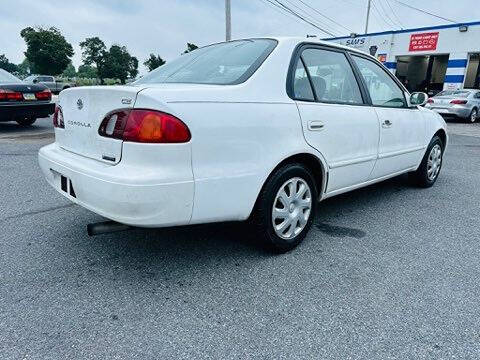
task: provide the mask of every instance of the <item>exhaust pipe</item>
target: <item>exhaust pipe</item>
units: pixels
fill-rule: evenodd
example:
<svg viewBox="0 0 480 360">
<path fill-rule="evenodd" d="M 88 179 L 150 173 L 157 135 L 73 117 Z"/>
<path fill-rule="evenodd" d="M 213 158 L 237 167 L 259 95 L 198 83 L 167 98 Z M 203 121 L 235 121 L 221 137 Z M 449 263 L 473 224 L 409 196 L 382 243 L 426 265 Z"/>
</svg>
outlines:
<svg viewBox="0 0 480 360">
<path fill-rule="evenodd" d="M 89 236 L 93 236 L 103 234 L 118 232 L 129 230 L 134 228 L 131 226 L 112 221 L 107 221 L 105 222 L 101 222 L 88 224 L 87 227 L 87 232 Z"/>
</svg>

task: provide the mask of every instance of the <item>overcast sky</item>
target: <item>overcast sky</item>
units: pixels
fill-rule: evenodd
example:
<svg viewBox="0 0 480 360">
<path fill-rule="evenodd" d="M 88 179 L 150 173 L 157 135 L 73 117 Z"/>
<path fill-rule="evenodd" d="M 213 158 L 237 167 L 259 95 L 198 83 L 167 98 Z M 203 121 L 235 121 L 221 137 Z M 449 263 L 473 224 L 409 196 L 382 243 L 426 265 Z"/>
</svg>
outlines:
<svg viewBox="0 0 480 360">
<path fill-rule="evenodd" d="M 179 55 L 186 47 L 186 42 L 192 42 L 200 46 L 224 40 L 225 34 L 224 0 L 78 0 L 74 1 L 60 0 L 0 0 L 0 54 L 5 53 L 11 62 L 18 63 L 24 59 L 25 43 L 19 34 L 22 29 L 29 26 L 57 27 L 73 46 L 75 51 L 73 62 L 76 68 L 81 64 L 81 51 L 78 44 L 87 37 L 98 36 L 109 46 L 114 43 L 123 45 L 143 63 L 151 52 L 159 54 L 168 61 Z M 325 33 L 283 12 L 265 0 L 232 0 L 233 38 L 251 37 L 273 35 L 294 35 L 317 34 L 321 37 L 329 37 Z M 337 35 L 347 35 L 351 31 L 363 34 L 367 0 L 280 0 L 285 4 L 300 12 L 299 7 L 303 9 L 302 14 L 308 13 L 311 21 Z M 395 0 L 374 0 L 369 31 L 385 31 L 400 27 L 409 28 L 445 24 L 449 22 L 420 13 L 401 5 Z M 480 9 L 479 0 L 401 0 L 401 1 L 459 22 L 480 20 Z M 303 5 L 302 1 L 343 26 L 336 25 L 319 14 Z M 142 64 L 140 71 L 145 71 Z"/>
</svg>

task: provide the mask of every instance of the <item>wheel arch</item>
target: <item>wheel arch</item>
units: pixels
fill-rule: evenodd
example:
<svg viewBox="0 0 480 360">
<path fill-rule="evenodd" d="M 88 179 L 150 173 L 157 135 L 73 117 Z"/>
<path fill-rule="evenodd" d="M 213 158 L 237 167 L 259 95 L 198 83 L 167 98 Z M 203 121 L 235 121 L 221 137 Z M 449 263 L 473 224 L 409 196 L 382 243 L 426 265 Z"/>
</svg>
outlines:
<svg viewBox="0 0 480 360">
<path fill-rule="evenodd" d="M 441 139 L 444 149 L 446 148 L 447 144 L 447 140 L 448 140 L 446 131 L 443 129 L 439 129 L 434 135 L 434 137 L 437 136 Z"/>
<path fill-rule="evenodd" d="M 257 194 L 255 205 L 253 206 L 251 211 L 253 211 L 257 203 L 258 198 L 267 182 L 276 171 L 283 166 L 287 164 L 299 163 L 305 165 L 310 171 L 311 169 L 318 191 L 318 199 L 316 200 L 321 200 L 323 194 L 327 184 L 328 174 L 328 168 L 326 164 L 322 158 L 312 153 L 306 152 L 300 152 L 289 156 L 285 158 L 276 165 L 268 174 L 263 181 L 262 185 Z"/>
</svg>

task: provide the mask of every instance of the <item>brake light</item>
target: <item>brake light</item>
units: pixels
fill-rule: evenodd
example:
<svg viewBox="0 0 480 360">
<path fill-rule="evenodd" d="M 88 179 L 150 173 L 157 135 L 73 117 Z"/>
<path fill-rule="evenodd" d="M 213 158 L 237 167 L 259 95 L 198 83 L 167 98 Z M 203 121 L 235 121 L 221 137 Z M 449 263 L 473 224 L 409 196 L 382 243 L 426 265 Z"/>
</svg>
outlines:
<svg viewBox="0 0 480 360">
<path fill-rule="evenodd" d="M 179 119 L 172 115 L 158 111 L 143 109 L 124 109 L 117 110 L 106 115 L 99 129 L 99 135 L 119 139 L 126 141 L 146 143 L 182 143 L 190 141 L 191 135 L 187 126 Z"/>
<path fill-rule="evenodd" d="M 23 100 L 23 96 L 21 92 L 17 92 L 7 89 L 0 89 L 0 102 L 1 100 L 12 101 L 21 101 Z"/>
<path fill-rule="evenodd" d="M 48 89 L 46 89 L 39 92 L 35 93 L 35 96 L 37 100 L 51 100 L 52 96 L 52 94 L 50 90 Z"/>
<path fill-rule="evenodd" d="M 449 102 L 452 104 L 467 104 L 467 100 L 453 100 Z"/>
<path fill-rule="evenodd" d="M 55 110 L 55 112 L 53 118 L 53 123 L 54 127 L 59 128 L 65 128 L 63 114 L 61 107 L 58 105 L 56 105 Z"/>
<path fill-rule="evenodd" d="M 430 99 L 427 100 L 427 103 L 431 104 L 434 103 L 434 100 L 430 98 Z"/>
</svg>

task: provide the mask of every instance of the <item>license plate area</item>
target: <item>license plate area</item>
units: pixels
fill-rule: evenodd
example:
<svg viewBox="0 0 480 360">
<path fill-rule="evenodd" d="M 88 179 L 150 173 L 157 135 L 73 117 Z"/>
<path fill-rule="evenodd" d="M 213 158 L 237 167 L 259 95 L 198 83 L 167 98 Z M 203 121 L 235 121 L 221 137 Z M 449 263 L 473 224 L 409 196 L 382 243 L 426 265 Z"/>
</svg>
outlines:
<svg viewBox="0 0 480 360">
<path fill-rule="evenodd" d="M 76 195 L 71 179 L 52 169 L 50 169 L 56 179 L 57 184 L 59 183 L 61 191 L 73 197 L 74 198 L 76 198 Z"/>
<path fill-rule="evenodd" d="M 33 93 L 24 93 L 23 96 L 24 99 L 28 101 L 36 100 L 35 94 Z"/>
</svg>

